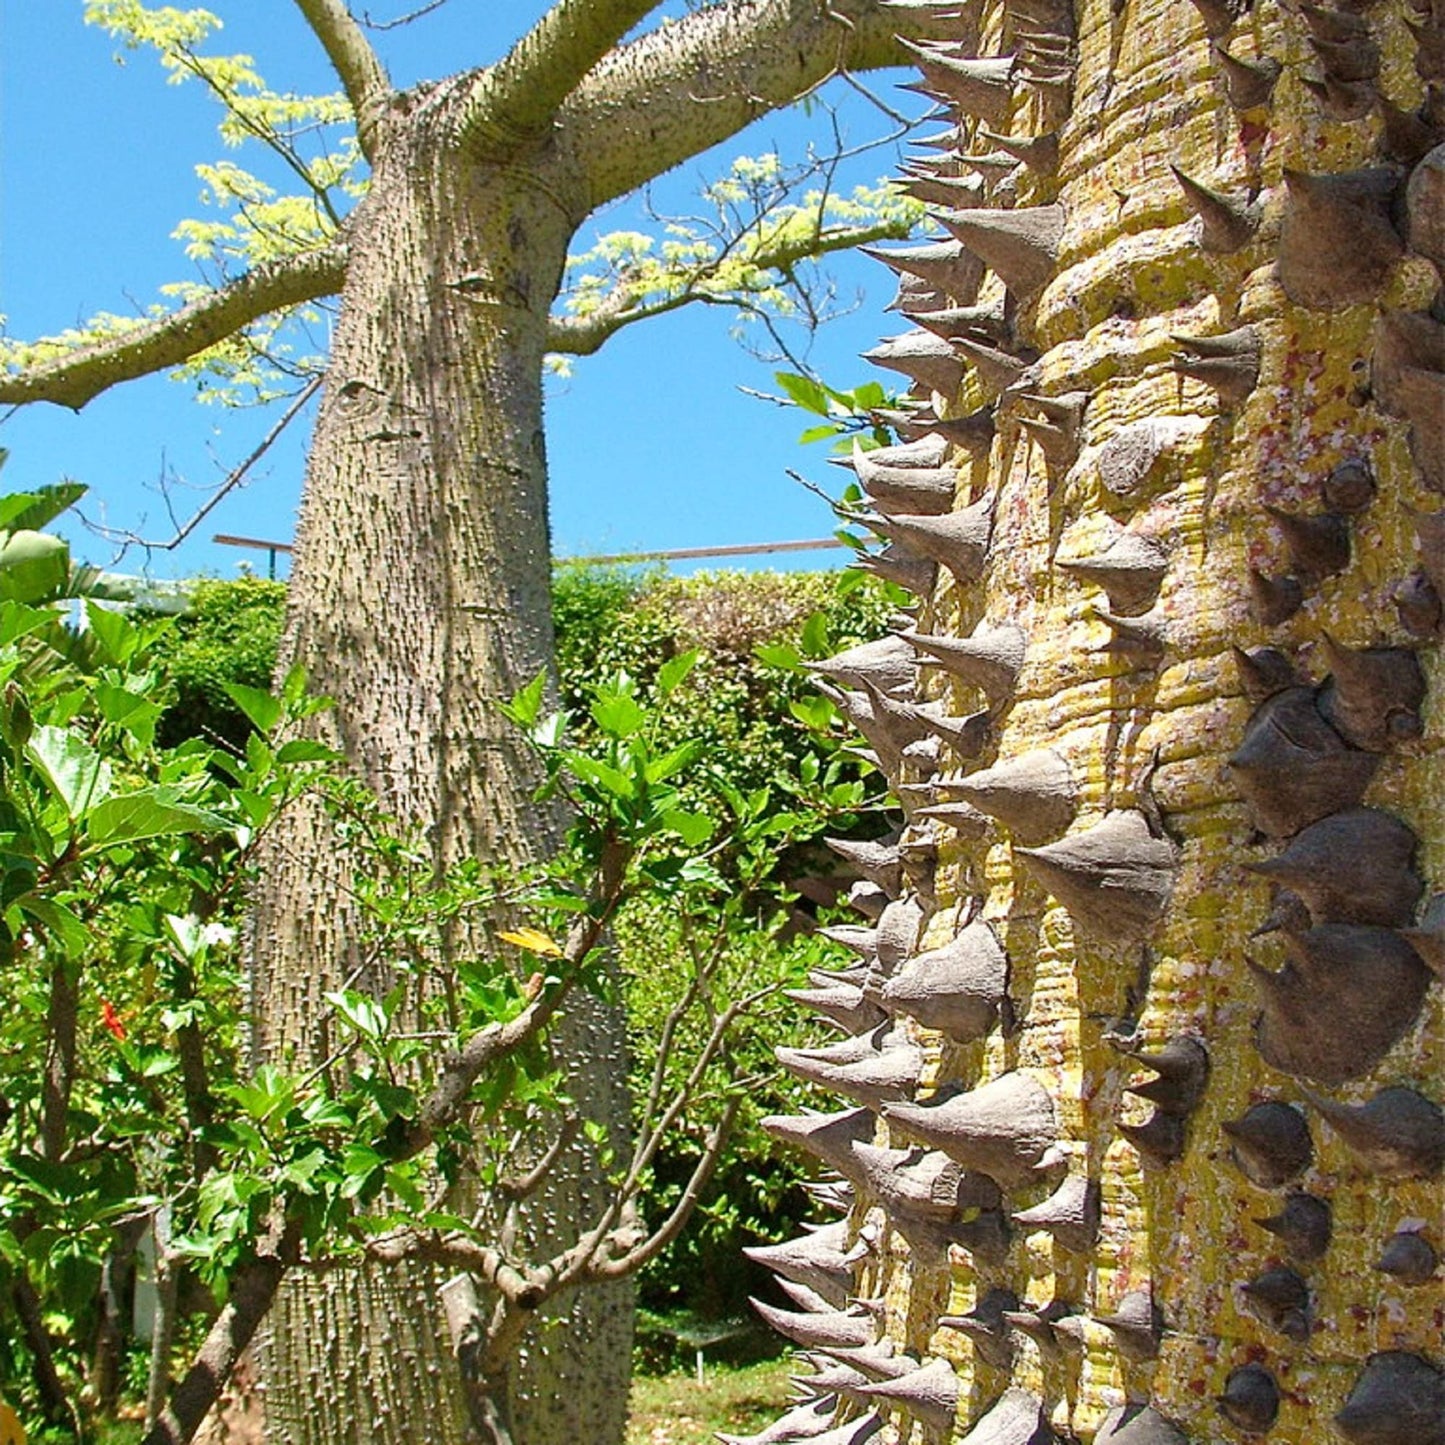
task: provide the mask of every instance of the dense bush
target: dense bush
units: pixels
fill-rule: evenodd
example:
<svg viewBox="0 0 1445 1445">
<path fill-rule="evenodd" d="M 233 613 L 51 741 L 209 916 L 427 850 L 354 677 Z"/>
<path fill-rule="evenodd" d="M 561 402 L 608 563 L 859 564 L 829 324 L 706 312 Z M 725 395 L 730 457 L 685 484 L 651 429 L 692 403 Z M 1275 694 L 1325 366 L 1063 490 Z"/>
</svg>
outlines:
<svg viewBox="0 0 1445 1445">
<path fill-rule="evenodd" d="M 200 579 L 190 593 L 191 609 L 163 639 L 160 652 L 178 695 L 163 717 L 159 733 L 161 744 L 172 747 L 189 736 L 243 747 L 251 725 L 226 691 L 227 683 L 267 689 L 274 671 L 285 606 L 285 583 L 245 576 L 233 581 Z"/>
<path fill-rule="evenodd" d="M 856 573 L 702 573 L 687 579 L 620 569 L 566 568 L 553 584 L 563 704 L 576 709 L 583 688 L 621 667 L 646 683 L 671 654 L 696 647 L 703 653 L 670 720 L 674 743 L 700 738 L 734 787 L 780 806 L 799 777 L 826 779 L 837 750 L 812 726 L 829 714 L 802 672 L 760 659 L 758 652 L 782 662 L 790 650 L 816 657 L 879 634 L 898 595 Z M 788 1000 L 777 998 L 747 1024 L 735 1047 L 751 1085 L 735 1126 L 735 1143 L 691 1226 L 642 1280 L 643 1304 L 668 1315 L 681 1309 L 710 1320 L 746 1312 L 745 1296 L 766 1287 L 767 1276 L 738 1257 L 741 1244 L 795 1235 L 809 1208 L 797 1162 L 760 1130 L 758 1120 L 770 1113 L 795 1112 L 810 1095 L 775 1066 L 771 1047 L 808 1027 Z M 683 923 L 661 906 L 633 911 L 618 923 L 639 1087 L 643 1086 L 650 1044 L 667 1012 L 691 940 Z M 757 908 L 731 939 L 730 966 L 739 994 L 768 980 L 801 987 L 810 967 L 838 965 L 837 951 L 809 934 L 798 935 L 761 893 Z M 790 878 L 830 872 L 836 860 L 818 841 L 821 834 L 878 831 L 878 822 L 855 806 L 860 769 L 835 765 L 835 784 L 808 788 L 809 806 L 821 809 L 813 842 L 783 855 Z M 657 1164 L 658 1203 L 677 1196 L 692 1163 L 685 1149 L 673 1148 Z"/>
<path fill-rule="evenodd" d="M 785 809 L 799 777 L 811 778 L 806 806 L 820 810 L 813 837 L 783 855 L 785 879 L 830 872 L 835 861 L 818 839 L 823 832 L 876 832 L 879 823 L 857 807 L 864 773 L 816 730 L 829 713 L 789 655 L 818 656 L 878 634 L 897 597 L 859 573 L 703 573 L 680 579 L 655 569 L 566 565 L 553 578 L 561 700 L 579 737 L 588 734 L 588 691 L 624 671 L 648 694 L 665 662 L 694 648 L 702 654 L 664 716 L 659 751 L 699 741 L 713 771 L 756 808 Z M 688 1310 L 710 1319 L 736 1314 L 764 1280 L 737 1256 L 742 1243 L 794 1234 L 808 1207 L 796 1164 L 756 1126 L 767 1113 L 795 1111 L 806 1093 L 772 1064 L 771 1047 L 803 1026 L 787 1000 L 775 1000 L 747 1026 L 734 1048 L 752 1085 L 735 1126 L 735 1142 L 692 1226 L 643 1279 L 643 1299 L 656 1311 Z M 160 725 L 168 742 L 190 735 L 240 740 L 250 728 L 225 691 L 227 682 L 264 687 L 271 673 L 284 607 L 284 584 L 247 579 L 199 583 L 194 608 L 166 641 L 179 697 Z M 629 911 L 617 924 L 632 1027 L 637 1088 L 643 1089 L 654 1046 L 695 939 L 665 906 Z M 797 985 L 828 956 L 825 944 L 797 929 L 798 915 L 779 910 L 771 892 L 738 880 L 746 895 L 731 928 L 728 966 L 740 992 L 769 981 Z M 685 1143 L 658 1159 L 654 1175 L 659 1206 L 677 1196 L 693 1165 Z"/>
</svg>

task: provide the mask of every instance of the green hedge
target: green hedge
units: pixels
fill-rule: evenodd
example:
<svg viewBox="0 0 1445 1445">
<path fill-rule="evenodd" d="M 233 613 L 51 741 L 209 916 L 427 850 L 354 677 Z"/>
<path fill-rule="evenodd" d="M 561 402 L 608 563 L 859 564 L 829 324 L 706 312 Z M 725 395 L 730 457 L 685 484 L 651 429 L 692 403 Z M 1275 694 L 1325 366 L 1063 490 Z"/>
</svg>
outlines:
<svg viewBox="0 0 1445 1445">
<path fill-rule="evenodd" d="M 178 700 L 162 717 L 158 736 L 165 746 L 174 746 L 187 737 L 199 736 L 243 747 L 251 726 L 224 690 L 227 682 L 262 688 L 270 687 L 284 618 L 286 592 L 285 583 L 246 577 L 231 581 L 199 580 L 191 593 L 191 609 L 161 643 L 178 689 Z"/>
</svg>

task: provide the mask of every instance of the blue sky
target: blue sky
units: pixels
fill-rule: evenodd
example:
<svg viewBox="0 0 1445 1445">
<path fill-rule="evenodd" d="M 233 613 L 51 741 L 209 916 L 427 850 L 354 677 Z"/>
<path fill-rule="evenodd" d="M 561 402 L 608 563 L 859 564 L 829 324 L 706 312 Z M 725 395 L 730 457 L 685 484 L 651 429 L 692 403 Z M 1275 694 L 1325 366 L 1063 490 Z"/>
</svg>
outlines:
<svg viewBox="0 0 1445 1445">
<path fill-rule="evenodd" d="M 150 53 L 118 56 L 114 41 L 81 23 L 81 0 L 0 0 L 0 305 L 9 335 L 26 338 L 63 329 L 102 309 L 128 313 L 154 302 L 160 285 L 195 274 L 171 233 L 179 219 L 200 214 L 195 163 L 222 158 L 214 108 L 197 85 L 168 86 Z M 554 550 L 561 556 L 825 537 L 834 525 L 828 510 L 784 474 L 790 468 L 837 488 L 822 447 L 796 443 L 809 417 L 747 398 L 738 387 L 775 390 L 770 371 L 730 338 L 728 318 L 709 308 L 694 308 L 624 330 L 550 389 L 547 415 Z M 159 480 L 171 477 L 170 507 L 183 519 L 252 448 L 275 415 L 197 405 L 183 384 L 157 378 L 112 389 L 76 415 L 48 405 L 23 408 L 0 425 L 0 445 L 12 451 L 0 488 L 13 491 L 66 476 L 88 483 L 87 517 L 157 540 L 173 534 Z M 172 553 L 131 550 L 119 567 L 164 577 L 194 574 L 234 575 L 242 557 L 264 568 L 264 557 L 211 544 L 216 531 L 289 541 L 300 490 L 309 417 L 304 415 L 258 466 L 249 484 L 220 503 L 187 543 Z M 450 0 L 431 16 L 372 37 L 396 84 L 407 84 L 495 60 L 546 7 L 535 0 Z M 226 25 L 216 48 L 251 53 L 272 87 L 297 91 L 334 90 L 334 77 L 289 0 L 215 0 Z M 857 353 L 900 325 L 881 310 L 894 289 L 885 268 L 858 256 L 830 266 L 845 299 L 862 292 L 860 309 L 823 329 L 808 359 L 834 385 L 851 388 L 871 375 Z M 664 209 L 683 210 L 698 184 L 738 154 L 799 154 L 819 123 L 796 110 L 765 119 L 717 153 L 675 172 L 654 194 Z M 833 88 L 851 144 L 887 128 L 879 112 L 844 87 Z M 579 247 L 604 230 L 649 228 L 635 207 L 622 206 L 596 216 L 578 236 Z M 69 530 L 78 556 L 109 566 L 114 548 L 75 526 Z M 856 163 L 849 184 L 888 173 L 894 157 L 883 149 Z M 402 0 L 371 0 L 369 13 L 380 21 L 410 8 Z M 785 565 L 838 565 L 846 554 L 818 552 Z M 895 96 L 887 79 L 873 78 L 879 92 Z"/>
</svg>

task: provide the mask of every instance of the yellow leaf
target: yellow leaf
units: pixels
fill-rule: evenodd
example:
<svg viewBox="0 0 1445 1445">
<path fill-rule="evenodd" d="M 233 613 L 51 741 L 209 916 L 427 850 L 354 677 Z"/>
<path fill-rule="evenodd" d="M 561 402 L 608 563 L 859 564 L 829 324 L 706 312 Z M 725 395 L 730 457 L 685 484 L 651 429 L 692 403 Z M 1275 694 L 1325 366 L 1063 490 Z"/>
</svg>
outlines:
<svg viewBox="0 0 1445 1445">
<path fill-rule="evenodd" d="M 15 1413 L 4 1401 L 0 1398 L 0 1445 L 25 1445 L 26 1435 Z"/>
<path fill-rule="evenodd" d="M 522 928 L 514 931 L 503 931 L 498 935 L 502 940 L 511 943 L 528 952 L 549 957 L 560 957 L 564 954 L 562 948 L 548 936 L 538 930 L 530 928 Z"/>
</svg>

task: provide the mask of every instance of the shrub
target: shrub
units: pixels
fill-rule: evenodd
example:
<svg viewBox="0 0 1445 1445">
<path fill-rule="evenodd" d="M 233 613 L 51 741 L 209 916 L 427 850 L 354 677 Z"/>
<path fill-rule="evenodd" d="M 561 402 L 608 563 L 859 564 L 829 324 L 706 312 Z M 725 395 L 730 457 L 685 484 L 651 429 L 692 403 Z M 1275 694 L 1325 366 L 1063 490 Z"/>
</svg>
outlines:
<svg viewBox="0 0 1445 1445">
<path fill-rule="evenodd" d="M 800 984 L 825 955 L 818 939 L 795 935 L 800 917 L 778 907 L 767 884 L 832 871 L 835 861 L 817 839 L 824 832 L 852 834 L 877 830 L 876 818 L 858 813 L 864 772 L 811 726 L 830 714 L 795 663 L 877 635 L 899 594 L 859 573 L 703 573 L 680 579 L 652 569 L 566 564 L 553 577 L 560 699 L 580 740 L 595 727 L 587 709 L 593 691 L 623 671 L 649 696 L 664 663 L 695 648 L 702 654 L 659 720 L 658 752 L 694 743 L 739 799 L 761 809 L 813 808 L 817 821 L 766 878 L 739 877 L 739 906 L 729 925 L 729 970 L 739 989 Z M 796 1163 L 756 1126 L 767 1113 L 796 1111 L 805 1092 L 774 1067 L 770 1046 L 801 1027 L 795 1008 L 777 999 L 759 1019 L 751 1020 L 735 1046 L 753 1085 L 735 1127 L 734 1142 L 691 1227 L 648 1272 L 642 1299 L 657 1311 L 685 1308 L 709 1320 L 737 1314 L 764 1277 L 737 1257 L 741 1244 L 795 1234 L 809 1207 Z M 265 688 L 272 672 L 284 605 L 284 584 L 250 579 L 198 583 L 194 609 L 162 644 L 180 696 L 160 725 L 164 742 L 197 735 L 241 743 L 251 726 L 224 691 L 227 682 Z M 636 1088 L 643 1090 L 654 1041 L 674 997 L 688 941 L 681 919 L 657 904 L 628 911 L 616 927 L 628 988 Z M 693 1167 L 689 1144 L 678 1140 L 655 1161 L 654 1182 L 660 1206 L 677 1197 Z"/>
<path fill-rule="evenodd" d="M 285 607 L 285 583 L 246 576 L 235 580 L 204 579 L 197 582 L 191 594 L 191 609 L 161 643 L 161 658 L 176 687 L 177 697 L 162 718 L 159 734 L 163 746 L 175 746 L 189 736 L 224 742 L 240 749 L 250 731 L 250 724 L 226 691 L 227 683 L 267 689 L 274 673 Z"/>
</svg>

